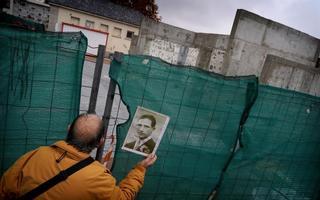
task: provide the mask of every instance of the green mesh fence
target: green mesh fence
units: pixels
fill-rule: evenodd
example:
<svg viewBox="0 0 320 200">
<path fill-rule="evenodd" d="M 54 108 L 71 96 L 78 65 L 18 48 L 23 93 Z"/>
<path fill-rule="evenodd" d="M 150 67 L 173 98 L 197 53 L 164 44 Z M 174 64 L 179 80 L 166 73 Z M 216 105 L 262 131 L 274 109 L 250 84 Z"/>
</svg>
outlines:
<svg viewBox="0 0 320 200">
<path fill-rule="evenodd" d="M 252 108 L 243 132 L 243 147 L 236 154 L 227 170 L 218 193 L 218 199 L 275 199 L 279 200 L 292 199 L 320 199 L 320 98 L 315 97 L 291 91 L 265 86 L 260 86 L 258 98 Z"/>
<path fill-rule="evenodd" d="M 118 83 L 123 101 L 128 107 L 130 117 L 127 122 L 117 127 L 117 145 L 113 173 L 118 180 L 122 179 L 130 169 L 142 157 L 119 149 L 123 142 L 137 106 L 142 106 L 165 114 L 171 117 L 167 130 L 164 135 L 157 152 L 158 159 L 155 165 L 151 167 L 147 174 L 144 186 L 137 199 L 207 199 L 211 191 L 217 191 L 215 199 L 319 199 L 320 171 L 320 98 L 282 89 L 266 86 L 257 86 L 257 81 L 255 77 L 228 78 L 189 67 L 181 67 L 165 63 L 158 59 L 145 56 L 124 56 L 121 62 L 113 61 L 109 72 L 112 79 Z"/>
<path fill-rule="evenodd" d="M 136 108 L 139 105 L 170 116 L 170 121 L 157 152 L 158 160 L 148 173 L 146 177 L 146 183 L 139 195 L 138 199 L 206 199 L 213 188 L 219 181 L 222 171 L 228 163 L 233 154 L 240 131 L 240 124 L 245 121 L 247 112 L 252 104 L 257 93 L 257 79 L 253 76 L 237 78 L 228 78 L 214 74 L 210 74 L 194 68 L 188 68 L 170 65 L 154 58 L 141 56 L 124 56 L 121 63 L 113 61 L 110 70 L 110 75 L 119 85 L 122 99 L 127 106 L 131 117 L 125 124 L 118 126 L 117 135 L 117 146 L 113 173 L 119 180 L 123 178 L 131 168 L 142 157 L 120 150 Z"/>
<path fill-rule="evenodd" d="M 20 156 L 24 153 L 39 146 L 50 144 L 60 139 L 65 138 L 66 132 L 66 126 L 79 112 L 80 93 L 82 69 L 87 42 L 83 34 L 79 33 L 50 33 L 25 31 L 21 29 L 15 29 L 2 25 L 0 28 L 0 89 L 0 157 L 1 174 Z"/>
</svg>

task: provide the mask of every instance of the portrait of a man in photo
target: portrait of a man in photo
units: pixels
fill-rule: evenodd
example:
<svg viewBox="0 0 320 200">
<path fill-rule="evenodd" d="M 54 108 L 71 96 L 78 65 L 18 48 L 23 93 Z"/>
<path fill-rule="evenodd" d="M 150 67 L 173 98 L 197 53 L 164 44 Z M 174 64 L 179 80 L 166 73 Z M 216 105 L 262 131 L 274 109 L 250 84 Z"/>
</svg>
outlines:
<svg viewBox="0 0 320 200">
<path fill-rule="evenodd" d="M 135 125 L 134 125 L 136 130 L 135 133 L 136 140 L 125 144 L 125 147 L 139 151 L 148 154 L 152 153 L 153 150 L 156 144 L 156 143 L 151 136 L 151 135 L 155 129 L 156 124 L 156 120 L 154 116 L 147 114 L 145 114 L 140 117 Z"/>
<path fill-rule="evenodd" d="M 159 145 L 170 119 L 170 117 L 161 113 L 142 107 L 138 106 L 135 115 L 134 115 L 126 137 L 123 143 L 122 149 L 128 151 L 138 154 L 146 156 L 156 151 Z"/>
</svg>

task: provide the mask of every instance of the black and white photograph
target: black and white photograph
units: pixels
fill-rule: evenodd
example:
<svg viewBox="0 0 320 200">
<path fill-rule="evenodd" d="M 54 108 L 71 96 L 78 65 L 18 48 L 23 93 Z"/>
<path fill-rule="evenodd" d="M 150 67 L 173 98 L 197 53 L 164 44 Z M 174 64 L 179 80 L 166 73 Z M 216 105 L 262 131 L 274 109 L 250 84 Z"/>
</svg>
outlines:
<svg viewBox="0 0 320 200">
<path fill-rule="evenodd" d="M 148 109 L 143 107 L 138 106 L 134 116 L 126 137 L 121 149 L 128 151 L 145 156 L 146 156 L 152 153 L 155 153 L 159 145 L 163 135 L 169 122 L 169 116 Z"/>
</svg>

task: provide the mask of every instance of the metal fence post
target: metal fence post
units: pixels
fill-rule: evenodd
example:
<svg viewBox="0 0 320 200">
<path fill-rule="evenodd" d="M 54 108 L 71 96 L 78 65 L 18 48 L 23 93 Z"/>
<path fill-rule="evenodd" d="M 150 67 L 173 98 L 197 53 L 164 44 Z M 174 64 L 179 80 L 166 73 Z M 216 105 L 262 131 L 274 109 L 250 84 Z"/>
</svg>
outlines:
<svg viewBox="0 0 320 200">
<path fill-rule="evenodd" d="M 111 114 L 114 96 L 115 95 L 116 83 L 111 78 L 110 80 L 106 102 L 105 108 L 103 116 L 104 128 L 104 136 L 102 137 L 106 138 L 106 136 L 109 124 L 109 121 L 111 117 Z M 96 160 L 102 162 L 102 157 L 104 148 L 104 144 L 100 146 L 99 146 L 96 153 Z M 115 52 L 114 57 L 113 59 L 118 62 L 122 62 L 122 60 L 123 54 L 119 52 Z M 121 99 L 120 100 L 121 102 Z"/>
<path fill-rule="evenodd" d="M 96 61 L 95 69 L 93 79 L 91 92 L 89 104 L 88 111 L 88 113 L 95 113 L 96 106 L 98 93 L 99 89 L 100 82 L 102 69 L 103 67 L 105 50 L 105 46 L 103 45 L 99 45 L 98 49 L 98 53 Z"/>
<path fill-rule="evenodd" d="M 109 122 L 111 115 L 112 108 L 114 96 L 115 94 L 116 83 L 111 79 L 110 80 L 106 102 L 105 108 L 103 116 L 104 128 L 104 136 L 102 137 L 106 138 L 107 130 L 108 130 Z M 98 147 L 96 154 L 96 160 L 102 162 L 102 158 L 104 146 L 104 144 L 102 144 L 102 145 Z"/>
</svg>

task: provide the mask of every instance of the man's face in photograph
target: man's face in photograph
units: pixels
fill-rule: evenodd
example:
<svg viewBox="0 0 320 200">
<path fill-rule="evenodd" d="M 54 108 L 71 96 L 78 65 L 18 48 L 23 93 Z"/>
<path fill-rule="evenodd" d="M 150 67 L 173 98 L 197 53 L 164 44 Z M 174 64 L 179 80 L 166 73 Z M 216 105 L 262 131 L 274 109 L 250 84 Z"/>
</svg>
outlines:
<svg viewBox="0 0 320 200">
<path fill-rule="evenodd" d="M 146 118 L 143 118 L 138 120 L 135 126 L 137 131 L 136 132 L 136 136 L 140 138 L 140 139 L 144 139 L 150 136 L 154 130 L 155 129 L 152 125 L 152 121 L 150 119 Z"/>
</svg>

